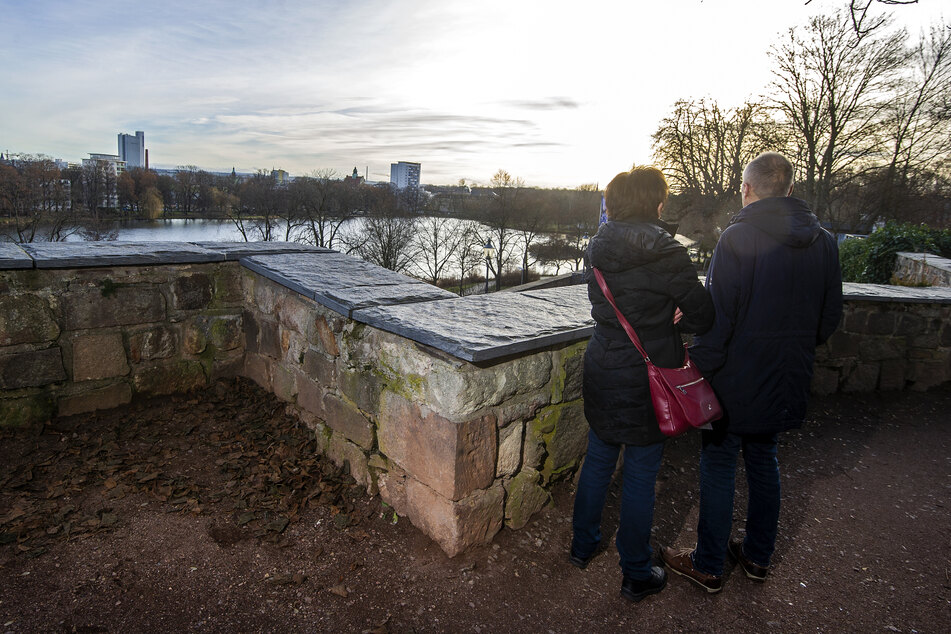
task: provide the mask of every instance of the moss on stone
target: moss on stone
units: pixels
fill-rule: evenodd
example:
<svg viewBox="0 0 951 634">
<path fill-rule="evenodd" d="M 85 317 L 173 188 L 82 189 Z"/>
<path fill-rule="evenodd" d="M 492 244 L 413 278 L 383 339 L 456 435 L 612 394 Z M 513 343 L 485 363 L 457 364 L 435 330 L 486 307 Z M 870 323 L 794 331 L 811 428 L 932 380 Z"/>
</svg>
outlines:
<svg viewBox="0 0 951 634">
<path fill-rule="evenodd" d="M 26 427 L 36 423 L 47 421 L 55 415 L 56 409 L 51 396 L 42 394 L 26 397 L 0 400 L 0 427 Z"/>
<path fill-rule="evenodd" d="M 552 403 L 558 403 L 563 399 L 565 390 L 568 380 L 568 368 L 571 361 L 578 357 L 583 355 L 587 347 L 587 341 L 583 341 L 572 345 L 559 352 L 556 356 L 558 362 L 553 369 L 551 400 Z"/>
</svg>

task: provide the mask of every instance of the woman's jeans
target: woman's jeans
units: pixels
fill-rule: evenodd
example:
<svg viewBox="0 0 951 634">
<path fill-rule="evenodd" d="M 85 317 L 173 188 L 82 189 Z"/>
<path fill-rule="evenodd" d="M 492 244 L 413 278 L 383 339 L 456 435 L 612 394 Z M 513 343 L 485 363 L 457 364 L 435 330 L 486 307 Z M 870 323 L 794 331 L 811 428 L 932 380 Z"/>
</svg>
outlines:
<svg viewBox="0 0 951 634">
<path fill-rule="evenodd" d="M 624 446 L 623 487 L 619 526 L 616 543 L 623 575 L 638 580 L 648 579 L 651 575 L 652 551 L 649 543 L 653 521 L 656 477 L 661 464 L 664 442 L 646 446 Z M 606 497 L 622 446 L 605 443 L 599 439 L 593 431 L 589 431 L 587 451 L 578 484 L 574 507 L 572 553 L 581 558 L 586 558 L 595 552 L 601 540 L 601 519 Z"/>
<path fill-rule="evenodd" d="M 742 447 L 749 493 L 748 499 L 745 540 L 743 546 L 744 555 L 755 564 L 768 566 L 775 548 L 780 508 L 780 480 L 777 456 L 777 434 L 752 436 L 703 431 L 700 465 L 700 506 L 697 548 L 693 555 L 694 566 L 701 572 L 718 576 L 722 573 L 732 526 L 737 457 Z"/>
</svg>

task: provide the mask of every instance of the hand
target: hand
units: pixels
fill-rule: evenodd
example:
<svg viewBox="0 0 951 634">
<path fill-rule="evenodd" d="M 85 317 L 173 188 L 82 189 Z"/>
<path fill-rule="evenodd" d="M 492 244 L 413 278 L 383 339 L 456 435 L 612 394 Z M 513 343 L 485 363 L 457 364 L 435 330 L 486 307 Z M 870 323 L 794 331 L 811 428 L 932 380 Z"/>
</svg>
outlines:
<svg viewBox="0 0 951 634">
<path fill-rule="evenodd" d="M 681 320 L 683 317 L 683 313 L 679 307 L 674 309 L 676 310 L 675 311 L 673 317 L 673 322 L 674 324 L 678 324 Z"/>
</svg>

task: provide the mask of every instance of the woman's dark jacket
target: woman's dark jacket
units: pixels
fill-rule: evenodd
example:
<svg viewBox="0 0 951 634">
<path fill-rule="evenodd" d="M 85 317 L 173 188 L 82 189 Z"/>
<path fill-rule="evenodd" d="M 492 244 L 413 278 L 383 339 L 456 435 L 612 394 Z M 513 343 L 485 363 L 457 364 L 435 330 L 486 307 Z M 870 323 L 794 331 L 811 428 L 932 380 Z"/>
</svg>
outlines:
<svg viewBox="0 0 951 634">
<path fill-rule="evenodd" d="M 585 257 L 589 266 L 586 278 L 596 328 L 585 354 L 583 386 L 585 416 L 592 429 L 602 441 L 613 444 L 646 445 L 662 441 L 665 437 L 659 430 L 653 411 L 646 368 L 642 357 L 622 329 L 615 314 L 590 270 L 592 266 L 600 269 L 619 309 L 633 327 L 654 364 L 663 367 L 677 367 L 683 364 L 683 344 L 679 332 L 704 332 L 714 323 L 713 301 L 698 280 L 696 271 L 684 247 L 672 237 L 673 231 L 660 221 L 649 223 L 630 223 L 607 221 L 591 240 Z M 684 315 L 678 326 L 673 323 L 674 307 L 679 307 Z"/>
<path fill-rule="evenodd" d="M 804 420 L 817 344 L 826 341 L 838 325 L 842 310 L 841 275 L 836 240 L 823 229 L 804 201 L 791 197 L 776 197 L 755 201 L 739 211 L 720 238 L 713 255 L 706 282 L 716 306 L 716 322 L 710 331 L 697 339 L 690 351 L 691 359 L 710 380 L 724 409 L 725 418 L 713 426 L 736 434 L 772 434 L 800 426 Z"/>
</svg>

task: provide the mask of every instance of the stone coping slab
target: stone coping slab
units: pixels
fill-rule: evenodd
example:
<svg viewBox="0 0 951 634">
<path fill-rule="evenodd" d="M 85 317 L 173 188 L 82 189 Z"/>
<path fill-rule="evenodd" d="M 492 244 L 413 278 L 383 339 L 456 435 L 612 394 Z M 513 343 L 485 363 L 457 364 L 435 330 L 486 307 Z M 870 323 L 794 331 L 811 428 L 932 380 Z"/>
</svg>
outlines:
<svg viewBox="0 0 951 634">
<path fill-rule="evenodd" d="M 591 316 L 586 286 L 578 285 L 520 293 L 493 293 L 411 305 L 384 306 L 354 311 L 353 319 L 433 347 L 470 362 L 485 362 L 562 343 L 577 341 L 588 337 L 593 333 L 594 322 Z"/>
<path fill-rule="evenodd" d="M 951 304 L 951 288 L 945 287 L 911 287 L 875 284 L 862 284 L 845 282 L 843 286 L 843 299 L 848 300 L 855 300 L 881 302 L 919 303 L 930 303 Z"/>
<path fill-rule="evenodd" d="M 349 318 L 357 310 L 379 306 L 422 303 L 458 297 L 453 293 L 364 261 L 349 255 L 329 251 L 255 256 L 240 259 L 241 265 Z"/>
<path fill-rule="evenodd" d="M 932 267 L 947 271 L 951 271 L 951 259 L 946 258 L 929 253 L 917 252 L 899 252 L 895 255 L 900 258 L 902 257 L 922 263 Z"/>
<path fill-rule="evenodd" d="M 335 251 L 327 248 L 293 242 L 195 242 L 191 243 L 205 249 L 223 254 L 226 261 L 236 261 L 242 258 L 256 255 L 315 252 L 320 253 L 330 253 Z"/>
<path fill-rule="evenodd" d="M 224 255 L 190 243 L 176 242 L 142 242 L 93 241 L 87 242 L 32 243 L 20 245 L 33 259 L 37 269 L 75 268 L 196 263 L 224 261 Z"/>
<path fill-rule="evenodd" d="M 10 243 L 0 242 L 0 270 L 5 269 L 33 269 L 33 260 L 18 244 Z"/>
</svg>

